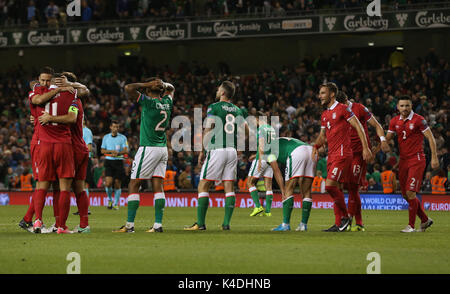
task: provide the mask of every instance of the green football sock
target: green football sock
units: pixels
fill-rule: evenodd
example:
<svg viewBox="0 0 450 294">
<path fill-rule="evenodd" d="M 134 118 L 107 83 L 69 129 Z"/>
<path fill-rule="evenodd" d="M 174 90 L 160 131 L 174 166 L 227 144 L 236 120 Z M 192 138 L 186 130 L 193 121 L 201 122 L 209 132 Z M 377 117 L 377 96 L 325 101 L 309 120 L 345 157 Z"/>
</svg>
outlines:
<svg viewBox="0 0 450 294">
<path fill-rule="evenodd" d="M 236 197 L 234 196 L 227 196 L 225 202 L 225 213 L 223 225 L 225 226 L 230 225 L 231 218 L 234 210 Z"/>
<path fill-rule="evenodd" d="M 164 212 L 165 202 L 165 198 L 160 198 L 162 199 L 155 199 L 155 222 L 161 224 L 162 224 L 162 221 Z"/>
<path fill-rule="evenodd" d="M 206 215 L 208 209 L 209 203 L 209 197 L 200 197 L 198 198 L 197 217 L 197 224 L 200 226 L 205 225 L 205 221 Z"/>
<path fill-rule="evenodd" d="M 312 199 L 308 198 L 304 198 L 302 204 L 302 221 L 300 221 L 304 224 L 307 224 L 310 214 L 312 206 Z"/>
<path fill-rule="evenodd" d="M 121 189 L 115 189 L 114 192 L 114 205 L 117 206 L 119 205 L 120 197 L 121 193 Z"/>
<path fill-rule="evenodd" d="M 127 222 L 134 223 L 135 218 L 136 216 L 137 210 L 139 207 L 140 199 L 139 194 L 132 194 L 128 196 L 128 213 Z"/>
<path fill-rule="evenodd" d="M 294 198 L 295 197 L 291 196 L 289 198 L 283 201 L 283 223 L 288 224 L 290 224 L 290 220 L 292 211 L 293 209 Z"/>
<path fill-rule="evenodd" d="M 108 197 L 109 201 L 112 201 L 112 195 L 113 191 L 112 187 L 106 187 L 105 190 Z"/>
<path fill-rule="evenodd" d="M 258 191 L 255 187 L 252 187 L 248 190 L 252 190 L 250 192 L 250 194 L 254 202 L 256 208 L 262 207 L 261 206 L 259 199 Z M 254 188 L 254 191 L 253 189 Z"/>
<path fill-rule="evenodd" d="M 270 213 L 273 199 L 273 194 L 266 194 L 266 206 L 265 211 L 266 213 Z"/>
</svg>

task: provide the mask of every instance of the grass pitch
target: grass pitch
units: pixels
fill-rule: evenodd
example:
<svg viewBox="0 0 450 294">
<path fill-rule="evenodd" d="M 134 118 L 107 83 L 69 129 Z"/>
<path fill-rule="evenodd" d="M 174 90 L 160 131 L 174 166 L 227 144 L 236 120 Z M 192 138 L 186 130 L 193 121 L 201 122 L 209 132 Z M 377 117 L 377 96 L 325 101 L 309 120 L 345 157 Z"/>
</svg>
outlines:
<svg viewBox="0 0 450 294">
<path fill-rule="evenodd" d="M 154 220 L 154 207 L 140 207 L 137 214 L 134 234 L 119 234 L 110 232 L 126 223 L 127 207 L 114 212 L 103 207 L 92 207 L 90 219 L 91 233 L 67 235 L 47 234 L 31 234 L 19 228 L 18 223 L 26 211 L 26 206 L 1 206 L 0 211 L 0 274 L 65 274 L 70 261 L 66 256 L 71 252 L 78 252 L 81 257 L 81 274 L 364 274 L 371 260 L 366 260 L 369 252 L 378 252 L 381 257 L 381 274 L 450 274 L 450 212 L 428 212 L 436 223 L 424 233 L 399 233 L 408 223 L 408 211 L 362 211 L 367 231 L 362 232 L 329 233 L 321 232 L 334 222 L 333 210 L 312 209 L 308 232 L 295 232 L 301 216 L 300 209 L 293 209 L 291 232 L 273 232 L 270 230 L 282 222 L 282 209 L 272 209 L 272 217 L 249 217 L 251 209 L 236 208 L 231 223 L 231 231 L 222 231 L 220 226 L 223 220 L 224 208 L 209 208 L 206 221 L 207 231 L 183 231 L 183 227 L 194 223 L 196 216 L 196 208 L 166 208 L 164 218 L 164 233 L 145 233 Z M 45 207 L 44 212 L 44 224 L 49 225 L 53 224 L 52 207 Z M 80 218 L 71 214 L 77 209 L 72 207 L 68 222 L 69 228 L 76 227 Z"/>
</svg>

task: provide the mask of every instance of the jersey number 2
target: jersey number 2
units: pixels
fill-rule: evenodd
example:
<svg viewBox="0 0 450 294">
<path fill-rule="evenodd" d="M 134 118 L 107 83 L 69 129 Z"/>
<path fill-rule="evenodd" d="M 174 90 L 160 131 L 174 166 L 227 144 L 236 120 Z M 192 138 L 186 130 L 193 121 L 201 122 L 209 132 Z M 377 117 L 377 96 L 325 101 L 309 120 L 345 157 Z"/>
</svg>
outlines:
<svg viewBox="0 0 450 294">
<path fill-rule="evenodd" d="M 165 128 L 161 127 L 161 126 L 167 119 L 167 113 L 166 111 L 162 111 L 159 113 L 164 115 L 164 118 L 156 125 L 155 130 L 156 131 L 165 131 Z"/>
</svg>

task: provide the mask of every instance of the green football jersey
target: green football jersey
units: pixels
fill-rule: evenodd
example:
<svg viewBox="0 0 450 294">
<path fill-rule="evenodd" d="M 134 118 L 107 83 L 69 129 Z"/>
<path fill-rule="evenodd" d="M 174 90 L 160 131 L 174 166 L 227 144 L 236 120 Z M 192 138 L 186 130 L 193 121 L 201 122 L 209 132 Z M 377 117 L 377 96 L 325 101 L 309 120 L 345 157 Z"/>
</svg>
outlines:
<svg viewBox="0 0 450 294">
<path fill-rule="evenodd" d="M 273 155 L 275 156 L 278 163 L 282 164 L 286 163 L 287 160 L 290 155 L 297 147 L 305 145 L 308 146 L 310 145 L 300 140 L 293 138 L 284 137 L 280 137 L 280 138 L 274 140 L 270 146 L 271 148 L 269 157 Z M 271 162 L 270 158 L 268 158 L 268 161 Z"/>
<path fill-rule="evenodd" d="M 149 97 L 141 93 L 138 99 L 138 103 L 142 106 L 140 130 L 140 146 L 144 146 L 163 147 L 167 146 L 166 130 L 170 125 L 170 117 L 173 110 L 173 103 L 172 99 L 168 94 L 160 99 Z"/>
<path fill-rule="evenodd" d="M 259 151 L 260 143 L 260 138 L 264 138 L 264 150 L 263 154 L 265 155 L 270 154 L 270 146 L 272 143 L 276 138 L 276 133 L 275 129 L 271 126 L 267 124 L 266 124 L 259 126 L 257 133 L 257 145 L 258 149 L 257 150 Z M 259 152 L 258 153 L 257 151 L 256 160 L 260 159 L 259 158 Z"/>
<path fill-rule="evenodd" d="M 226 102 L 220 101 L 209 106 L 207 112 L 207 118 L 213 118 L 215 126 L 212 131 L 213 132 L 211 140 L 208 149 L 211 150 L 222 148 L 231 147 L 236 148 L 237 144 L 237 140 L 238 128 L 243 126 L 244 120 L 242 112 L 240 108 L 230 102 Z"/>
</svg>

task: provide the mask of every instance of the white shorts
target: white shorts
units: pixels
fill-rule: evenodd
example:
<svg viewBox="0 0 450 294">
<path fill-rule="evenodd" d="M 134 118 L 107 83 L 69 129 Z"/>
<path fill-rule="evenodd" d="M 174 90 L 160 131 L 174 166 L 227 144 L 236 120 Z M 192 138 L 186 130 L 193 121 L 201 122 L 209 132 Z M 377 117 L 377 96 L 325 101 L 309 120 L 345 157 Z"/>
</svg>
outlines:
<svg viewBox="0 0 450 294">
<path fill-rule="evenodd" d="M 298 147 L 292 151 L 288 158 L 286 162 L 285 181 L 287 181 L 293 178 L 300 177 L 304 177 L 315 178 L 316 162 L 311 157 L 313 147 L 311 146 L 304 145 Z"/>
<path fill-rule="evenodd" d="M 132 165 L 131 174 L 131 179 L 150 179 L 156 177 L 165 178 L 165 176 L 168 158 L 168 152 L 167 147 L 162 147 L 140 146 L 136 154 Z"/>
<path fill-rule="evenodd" d="M 237 172 L 237 152 L 235 148 L 229 147 L 228 148 L 224 148 L 212 150 L 206 153 L 206 158 L 203 164 L 200 175 L 200 180 L 217 181 L 235 181 Z"/>
<path fill-rule="evenodd" d="M 249 177 L 261 178 L 262 177 L 272 178 L 273 176 L 273 171 L 270 165 L 267 161 L 263 160 L 261 160 L 261 168 L 259 172 L 258 171 L 258 166 L 257 168 L 258 162 L 259 161 L 255 159 L 252 163 L 248 174 Z"/>
</svg>

